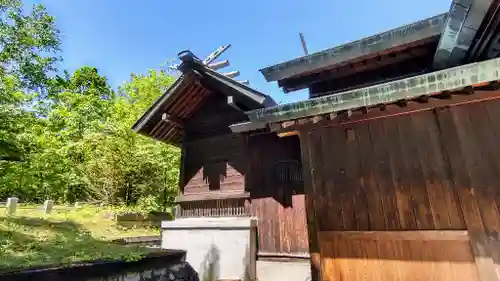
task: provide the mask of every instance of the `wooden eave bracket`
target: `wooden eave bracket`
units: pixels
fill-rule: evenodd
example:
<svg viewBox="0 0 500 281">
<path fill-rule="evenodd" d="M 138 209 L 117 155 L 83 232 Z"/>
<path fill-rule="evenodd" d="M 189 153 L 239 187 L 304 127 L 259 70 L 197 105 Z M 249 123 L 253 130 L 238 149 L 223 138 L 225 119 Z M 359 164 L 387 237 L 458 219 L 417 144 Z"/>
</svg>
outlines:
<svg viewBox="0 0 500 281">
<path fill-rule="evenodd" d="M 162 116 L 162 121 L 171 123 L 172 124 L 178 127 L 183 128 L 183 121 L 179 118 L 175 116 L 164 113 Z"/>
<path fill-rule="evenodd" d="M 245 112 L 241 107 L 237 105 L 236 101 L 234 96 L 227 96 L 227 104 L 237 110 L 243 112 Z"/>
<path fill-rule="evenodd" d="M 275 123 L 271 123 L 269 126 L 272 132 L 276 132 L 279 137 L 284 137 L 293 136 L 298 134 L 298 128 L 300 125 L 311 124 L 318 124 L 324 121 L 329 120 L 329 118 L 335 118 L 337 115 L 332 113 L 327 116 L 322 115 L 318 115 L 311 117 L 292 120 Z"/>
</svg>

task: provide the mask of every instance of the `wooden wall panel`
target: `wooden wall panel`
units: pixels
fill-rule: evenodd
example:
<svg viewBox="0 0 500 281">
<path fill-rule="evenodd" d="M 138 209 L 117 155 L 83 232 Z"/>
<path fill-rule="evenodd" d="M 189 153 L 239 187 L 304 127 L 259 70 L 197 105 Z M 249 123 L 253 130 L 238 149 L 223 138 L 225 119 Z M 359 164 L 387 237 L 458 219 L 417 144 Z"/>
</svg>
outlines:
<svg viewBox="0 0 500 281">
<path fill-rule="evenodd" d="M 311 154 L 311 132 L 300 132 L 301 154 L 303 169 L 305 204 L 307 224 L 308 240 L 311 264 L 311 280 L 315 281 L 320 280 L 321 258 L 318 240 L 319 229 L 316 217 L 317 217 L 314 201 L 316 197 L 314 187 L 313 175 L 315 171 L 311 162 L 312 159 Z"/>
<path fill-rule="evenodd" d="M 236 123 L 246 121 L 247 117 L 244 113 L 235 109 L 227 104 L 227 97 L 222 94 L 212 94 L 206 102 L 204 102 L 205 106 L 196 111 L 195 115 L 191 116 L 184 126 L 185 132 L 185 141 L 190 141 L 218 135 L 230 134 L 231 132 L 228 126 Z"/>
<path fill-rule="evenodd" d="M 500 102 L 498 99 L 470 103 L 360 122 L 319 128 L 311 128 L 300 133 L 304 158 L 304 164 L 306 195 L 311 197 L 308 209 L 314 217 L 307 219 L 314 224 L 316 233 L 324 231 L 363 231 L 367 230 L 386 231 L 460 230 L 467 229 L 470 236 L 470 242 L 481 280 L 500 280 L 500 148 Z M 325 264 L 324 269 L 332 265 Z"/>
<path fill-rule="evenodd" d="M 196 170 L 195 174 L 188 179 L 184 189 L 184 195 L 195 194 L 202 194 L 217 190 L 230 192 L 235 191 L 242 191 L 244 188 L 244 170 L 237 166 L 233 166 L 232 156 L 229 160 L 207 160 L 204 164 L 196 165 L 187 165 L 188 173 L 192 173 Z"/>
<path fill-rule="evenodd" d="M 185 137 L 182 145 L 183 153 L 183 165 L 181 183 L 181 189 L 183 194 L 206 193 L 216 190 L 232 192 L 244 190 L 244 176 L 246 171 L 245 146 L 245 137 L 231 133 L 229 125 L 247 120 L 246 115 L 228 105 L 226 96 L 221 94 L 213 94 L 202 108 L 201 108 L 184 123 Z"/>
<path fill-rule="evenodd" d="M 418 113 L 360 123 L 311 130 L 311 164 L 314 168 L 313 185 L 315 189 L 315 207 L 317 213 L 330 215 L 317 218 L 320 231 L 327 230 L 407 230 L 430 229 L 464 229 L 465 225 L 459 203 L 451 185 L 451 178 L 446 156 L 440 141 L 441 136 L 432 111 Z M 348 138 L 349 131 L 354 131 L 354 137 Z"/>
<path fill-rule="evenodd" d="M 497 99 L 490 101 L 449 108 L 440 109 L 437 113 L 443 133 L 443 143 L 449 158 L 451 172 L 461 204 L 467 228 L 471 234 L 472 247 L 476 256 L 482 280 L 499 280 L 500 261 L 498 255 L 500 248 L 498 234 L 500 230 L 499 202 L 500 194 L 499 188 L 500 180 L 498 176 L 500 172 L 500 157 L 498 149 L 500 128 L 499 127 L 498 112 L 500 108 L 500 103 Z"/>
<path fill-rule="evenodd" d="M 258 251 L 264 253 L 309 253 L 307 226 L 305 208 L 305 200 L 303 183 L 292 184 L 287 182 L 280 182 L 276 172 L 276 166 L 279 161 L 288 160 L 300 160 L 300 147 L 299 139 L 295 137 L 279 138 L 273 134 L 265 134 L 248 137 L 248 167 L 246 177 L 246 190 L 250 192 L 251 200 L 251 213 L 258 218 L 258 232 L 259 246 Z"/>
<path fill-rule="evenodd" d="M 391 231 L 383 231 L 379 232 L 320 232 L 320 245 L 323 257 L 322 276 L 322 281 L 363 281 L 367 280 L 394 281 L 469 281 L 480 280 L 478 274 L 473 256 L 470 250 L 469 240 L 466 232 L 462 231 Z"/>
</svg>

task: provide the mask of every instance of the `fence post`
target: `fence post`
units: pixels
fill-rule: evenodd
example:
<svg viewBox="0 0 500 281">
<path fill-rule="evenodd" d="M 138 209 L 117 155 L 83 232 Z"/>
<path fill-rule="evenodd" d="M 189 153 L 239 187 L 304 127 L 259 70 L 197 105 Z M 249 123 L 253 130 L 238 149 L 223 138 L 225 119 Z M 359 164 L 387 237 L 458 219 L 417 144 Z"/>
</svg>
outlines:
<svg viewBox="0 0 500 281">
<path fill-rule="evenodd" d="M 16 211 L 18 200 L 19 199 L 15 197 L 11 197 L 7 199 L 6 207 L 7 215 L 14 215 Z"/>
<path fill-rule="evenodd" d="M 45 200 L 44 205 L 44 213 L 46 214 L 50 214 L 52 212 L 54 201 L 52 200 Z"/>
</svg>

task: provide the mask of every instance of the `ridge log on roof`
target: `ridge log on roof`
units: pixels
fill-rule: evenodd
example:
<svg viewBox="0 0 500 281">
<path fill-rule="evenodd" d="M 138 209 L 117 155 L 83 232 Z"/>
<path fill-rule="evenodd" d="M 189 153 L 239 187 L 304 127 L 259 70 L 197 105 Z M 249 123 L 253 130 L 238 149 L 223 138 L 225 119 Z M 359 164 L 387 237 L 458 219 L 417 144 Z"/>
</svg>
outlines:
<svg viewBox="0 0 500 281">
<path fill-rule="evenodd" d="M 414 44 L 420 41 L 433 39 L 437 41 L 443 29 L 447 14 L 445 13 L 391 30 L 349 43 L 278 64 L 260 70 L 268 82 L 281 80 L 295 76 L 299 76 L 318 71 L 331 67 L 335 65 L 345 63 L 351 60 L 369 57 L 375 57 L 393 49 L 399 50 L 408 45 Z"/>
<path fill-rule="evenodd" d="M 318 115 L 377 106 L 383 104 L 394 103 L 399 101 L 412 99 L 439 94 L 445 91 L 459 90 L 471 86 L 481 85 L 490 82 L 500 80 L 500 58 L 480 62 L 456 67 L 408 78 L 354 90 L 307 100 L 294 103 L 259 109 L 246 112 L 251 122 L 262 126 L 271 123 L 297 119 Z M 250 124 L 242 123 L 241 126 L 250 127 Z M 237 124 L 231 128 L 236 131 Z"/>
<path fill-rule="evenodd" d="M 137 132 L 155 139 L 176 145 L 182 143 L 183 133 L 183 124 L 200 108 L 210 95 L 215 94 L 222 94 L 228 96 L 232 106 L 246 110 L 251 110 L 275 105 L 276 103 L 268 96 L 232 79 L 214 71 L 204 64 L 195 56 L 189 51 L 185 51 L 178 54 L 182 62 L 179 68 L 182 74 L 166 91 L 163 95 L 159 97 L 151 107 L 137 120 L 132 129 Z"/>
</svg>

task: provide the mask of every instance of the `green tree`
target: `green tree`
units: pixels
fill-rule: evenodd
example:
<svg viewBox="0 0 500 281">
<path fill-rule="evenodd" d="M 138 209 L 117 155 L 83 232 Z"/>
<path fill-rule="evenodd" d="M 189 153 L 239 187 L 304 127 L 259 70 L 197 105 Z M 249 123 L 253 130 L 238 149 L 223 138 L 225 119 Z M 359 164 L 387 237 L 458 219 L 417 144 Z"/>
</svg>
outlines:
<svg viewBox="0 0 500 281">
<path fill-rule="evenodd" d="M 58 59 L 56 54 L 59 49 L 59 32 L 54 25 L 54 18 L 49 15 L 42 5 L 34 5 L 29 12 L 25 12 L 21 2 L 16 0 L 0 0 L 0 117 L 2 121 L 0 125 L 0 161 L 20 160 L 23 153 L 30 147 L 28 134 L 29 127 L 34 121 L 33 113 L 27 112 L 26 108 L 30 99 L 43 93 L 47 93 L 51 72 L 55 71 L 55 64 Z"/>
<path fill-rule="evenodd" d="M 130 80 L 114 92 L 106 80 L 95 67 L 84 66 L 71 73 L 57 73 L 56 66 L 60 40 L 54 18 L 39 4 L 26 11 L 19 0 L 0 0 L 0 120 L 0 198 L 16 195 L 24 201 L 39 202 L 49 198 L 69 202 L 77 200 L 106 202 L 116 204 L 139 205 L 142 209 L 157 210 L 170 207 L 178 187 L 179 152 L 177 148 L 138 135 L 130 129 L 139 116 L 175 81 L 172 76 L 162 71 L 151 71 L 145 75 L 132 75 Z"/>
<path fill-rule="evenodd" d="M 84 166 L 84 173 L 87 185 L 95 196 L 111 202 L 130 204 L 148 204 L 151 208 L 165 206 L 171 202 L 176 193 L 178 185 L 179 150 L 172 146 L 164 144 L 136 134 L 130 128 L 140 116 L 165 90 L 175 80 L 172 76 L 160 71 L 151 71 L 146 75 L 132 75 L 131 80 L 119 89 L 113 100 L 111 109 L 103 130 L 91 135 L 87 135 L 79 144 L 79 148 L 89 159 Z"/>
<path fill-rule="evenodd" d="M 60 42 L 58 29 L 55 26 L 55 18 L 49 15 L 43 5 L 33 5 L 29 12 L 24 11 L 21 1 L 17 0 L 0 0 L 0 85 L 9 84 L 14 80 L 19 88 L 32 90 L 43 91 L 47 83 L 50 79 L 50 74 L 56 71 L 55 64 L 58 60 L 56 54 L 59 49 Z M 10 96 L 10 88 L 4 88 L 0 86 L 0 95 L 5 97 Z"/>
</svg>

